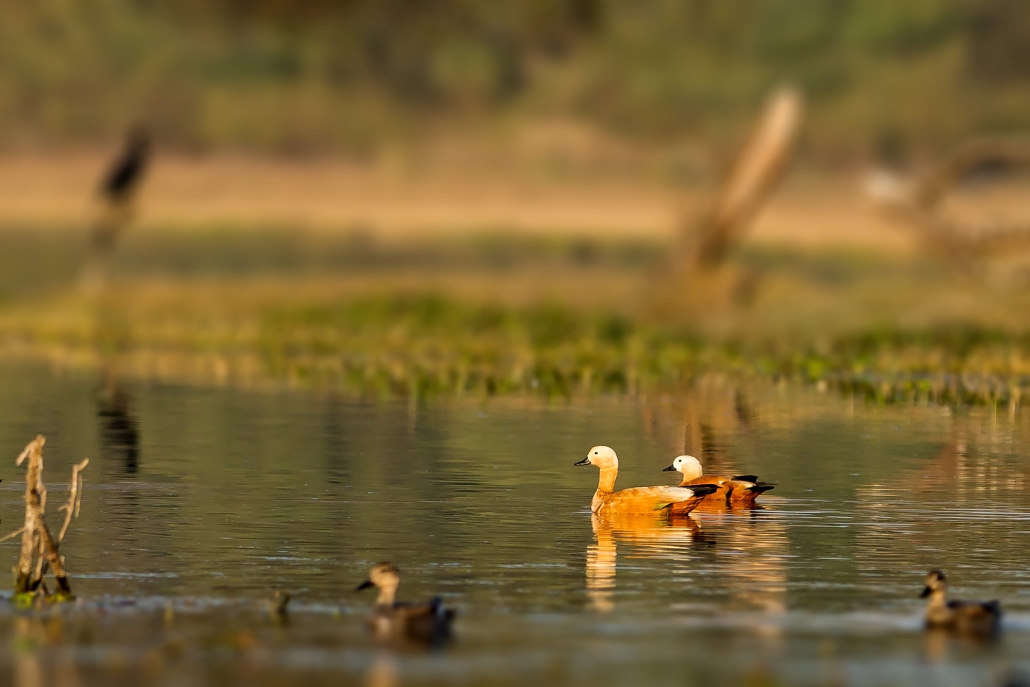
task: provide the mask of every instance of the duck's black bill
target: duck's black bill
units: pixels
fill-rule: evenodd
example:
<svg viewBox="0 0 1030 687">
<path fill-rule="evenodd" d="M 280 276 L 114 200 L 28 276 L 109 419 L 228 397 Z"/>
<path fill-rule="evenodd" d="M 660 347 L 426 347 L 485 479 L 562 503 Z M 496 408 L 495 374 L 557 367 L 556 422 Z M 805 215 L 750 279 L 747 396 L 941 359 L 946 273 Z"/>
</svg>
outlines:
<svg viewBox="0 0 1030 687">
<path fill-rule="evenodd" d="M 356 587 L 355 591 L 360 591 L 374 586 L 374 583 L 370 580 L 366 580 Z"/>
<path fill-rule="evenodd" d="M 590 465 L 589 457 L 585 457 L 585 458 L 575 463 L 574 462 L 574 466 L 581 466 Z"/>
<path fill-rule="evenodd" d="M 662 470 L 663 471 L 677 471 L 677 469 L 674 465 L 670 465 Z"/>
<path fill-rule="evenodd" d="M 925 598 L 932 594 L 932 589 L 928 586 L 924 588 L 924 589 L 920 595 L 920 598 Z"/>
</svg>

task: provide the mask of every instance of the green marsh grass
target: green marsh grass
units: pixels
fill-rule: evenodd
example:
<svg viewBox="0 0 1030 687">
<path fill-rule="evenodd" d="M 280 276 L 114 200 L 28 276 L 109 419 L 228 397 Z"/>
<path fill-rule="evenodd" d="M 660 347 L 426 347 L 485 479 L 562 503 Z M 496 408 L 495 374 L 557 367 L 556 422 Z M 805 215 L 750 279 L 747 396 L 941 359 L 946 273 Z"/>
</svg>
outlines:
<svg viewBox="0 0 1030 687">
<path fill-rule="evenodd" d="M 456 395 L 540 394 L 553 397 L 671 392 L 713 375 L 813 384 L 881 402 L 1018 404 L 1030 379 L 1030 331 L 1013 315 L 1027 311 L 1029 297 L 1009 282 L 951 274 L 932 261 L 902 256 L 754 248 L 733 256 L 713 293 L 683 293 L 680 309 L 654 306 L 677 287 L 664 268 L 668 246 L 659 243 L 517 238 L 496 235 L 390 245 L 352 236 L 220 230 L 185 234 L 153 232 L 131 237 L 120 249 L 108 289 L 96 297 L 77 292 L 73 275 L 77 245 L 58 235 L 0 232 L 0 240 L 19 252 L 0 251 L 0 350 L 5 355 L 47 359 L 59 366 L 115 367 L 121 374 L 180 382 L 232 384 L 291 384 L 367 397 Z M 716 291 L 741 275 L 751 275 L 758 283 L 753 300 L 737 305 Z"/>
</svg>

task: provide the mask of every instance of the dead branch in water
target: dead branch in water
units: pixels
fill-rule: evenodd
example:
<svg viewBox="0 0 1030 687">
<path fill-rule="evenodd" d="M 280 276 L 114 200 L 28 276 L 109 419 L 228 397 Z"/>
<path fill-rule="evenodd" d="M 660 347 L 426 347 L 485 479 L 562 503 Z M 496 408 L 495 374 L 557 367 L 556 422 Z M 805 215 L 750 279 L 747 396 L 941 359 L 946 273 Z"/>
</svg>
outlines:
<svg viewBox="0 0 1030 687">
<path fill-rule="evenodd" d="M 58 551 L 59 543 L 63 540 L 71 520 L 78 515 L 81 499 L 82 471 L 88 464 L 88 459 L 74 466 L 69 487 L 69 500 L 62 508 L 67 513 L 59 537 L 55 540 L 44 519 L 47 490 L 42 480 L 44 436 L 38 435 L 26 447 L 16 460 L 17 467 L 28 459 L 25 499 L 26 507 L 24 524 L 20 531 L 22 538 L 18 563 L 14 570 L 15 576 L 15 594 L 32 594 L 41 590 L 45 595 L 46 589 L 43 579 L 48 570 L 52 570 L 57 584 L 58 594 L 65 597 L 72 596 L 63 560 Z M 14 533 L 3 539 L 11 537 L 18 533 Z"/>
</svg>

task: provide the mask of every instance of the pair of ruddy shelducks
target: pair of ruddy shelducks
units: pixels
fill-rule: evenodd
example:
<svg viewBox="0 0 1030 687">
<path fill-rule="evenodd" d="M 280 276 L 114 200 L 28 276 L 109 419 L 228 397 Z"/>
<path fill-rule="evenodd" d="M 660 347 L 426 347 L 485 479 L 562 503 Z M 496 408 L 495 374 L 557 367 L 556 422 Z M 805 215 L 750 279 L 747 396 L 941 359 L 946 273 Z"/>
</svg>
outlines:
<svg viewBox="0 0 1030 687">
<path fill-rule="evenodd" d="M 677 486 L 657 486 L 632 488 L 615 491 L 619 462 L 614 450 L 606 446 L 594 446 L 576 466 L 594 465 L 600 469 L 599 483 L 591 503 L 591 511 L 599 515 L 612 514 L 639 514 L 667 510 L 675 515 L 689 514 L 703 502 L 752 506 L 759 495 L 773 488 L 772 484 L 761 482 L 753 475 L 727 476 L 705 476 L 699 461 L 692 456 L 684 455 L 678 457 L 663 471 L 679 471 L 682 475 L 682 482 Z"/>
</svg>

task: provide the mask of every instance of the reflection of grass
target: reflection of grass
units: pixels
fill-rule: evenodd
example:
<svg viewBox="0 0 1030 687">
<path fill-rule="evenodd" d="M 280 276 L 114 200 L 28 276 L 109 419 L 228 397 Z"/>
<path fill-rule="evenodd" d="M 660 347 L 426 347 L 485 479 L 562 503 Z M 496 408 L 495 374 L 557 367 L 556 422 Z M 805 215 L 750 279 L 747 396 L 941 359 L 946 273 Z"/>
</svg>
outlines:
<svg viewBox="0 0 1030 687">
<path fill-rule="evenodd" d="M 328 236 L 302 239 L 224 234 L 138 238 L 122 247 L 112 288 L 97 302 L 69 293 L 66 281 L 33 262 L 36 255 L 57 265 L 74 263 L 73 251 L 54 237 L 17 237 L 19 253 L 6 252 L 7 302 L 0 304 L 0 344 L 9 352 L 49 358 L 62 365 L 114 363 L 127 375 L 233 383 L 288 382 L 364 395 L 541 393 L 551 395 L 646 392 L 675 388 L 710 373 L 797 380 L 836 386 L 885 401 L 924 398 L 948 402 L 1006 402 L 1030 376 L 1030 334 L 1012 316 L 1030 305 L 1020 289 L 952 276 L 932 263 L 898 257 L 757 250 L 734 257 L 722 282 L 679 287 L 661 270 L 663 246 L 498 238 L 393 246 Z M 735 307 L 718 291 L 742 274 L 759 274 L 753 302 Z M 689 297 L 675 308 L 660 300 L 678 289 Z"/>
</svg>

